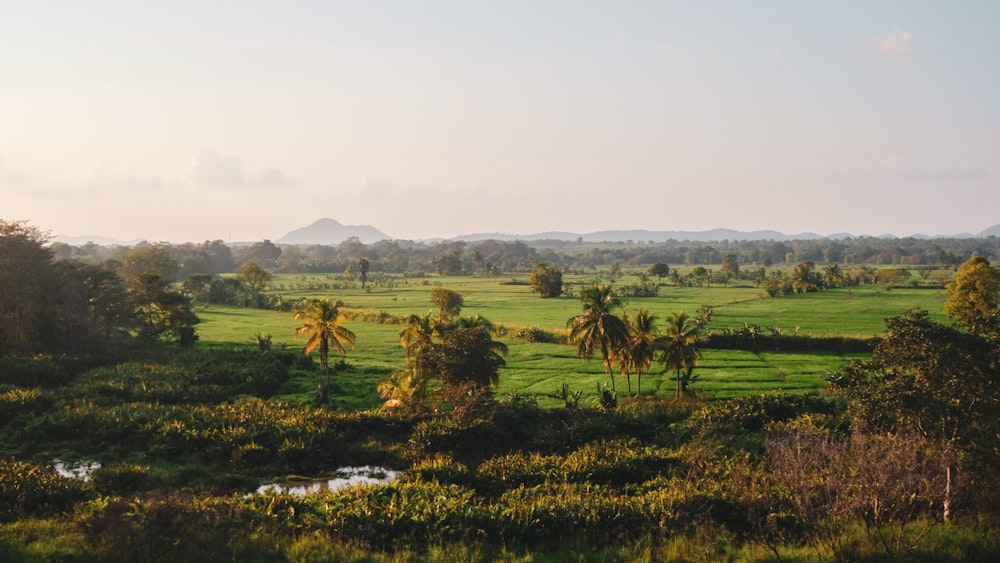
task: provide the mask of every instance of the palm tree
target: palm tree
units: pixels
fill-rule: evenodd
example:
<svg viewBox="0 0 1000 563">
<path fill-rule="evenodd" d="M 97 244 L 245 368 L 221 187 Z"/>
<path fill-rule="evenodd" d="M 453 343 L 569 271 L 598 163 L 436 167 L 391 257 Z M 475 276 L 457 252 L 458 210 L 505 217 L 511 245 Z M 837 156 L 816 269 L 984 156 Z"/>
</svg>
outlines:
<svg viewBox="0 0 1000 563">
<path fill-rule="evenodd" d="M 656 323 L 658 316 L 654 313 L 650 313 L 646 308 L 642 308 L 632 316 L 626 314 L 623 319 L 629 331 L 626 348 L 627 352 L 627 365 L 630 370 L 634 369 L 637 374 L 637 395 L 641 395 L 641 374 L 650 367 L 656 351 L 661 345 Z M 631 387 L 629 378 L 629 392 L 631 395 Z"/>
<path fill-rule="evenodd" d="M 412 363 L 419 355 L 428 351 L 432 344 L 432 337 L 441 335 L 441 323 L 430 313 L 423 315 L 412 314 L 408 317 L 406 327 L 398 333 L 401 345 L 405 348 L 407 361 Z"/>
<path fill-rule="evenodd" d="M 809 260 L 796 265 L 791 275 L 791 283 L 796 293 L 805 293 L 819 290 L 820 282 L 820 278 L 813 270 L 815 264 Z"/>
<path fill-rule="evenodd" d="M 459 318 L 450 328 L 479 328 L 484 330 L 492 336 L 498 336 L 497 328 L 492 322 L 479 314 Z M 492 352 L 502 357 L 508 353 L 508 347 L 502 342 L 493 339 L 491 347 Z"/>
<path fill-rule="evenodd" d="M 828 287 L 838 287 L 844 284 L 847 278 L 845 273 L 838 263 L 832 263 L 827 266 L 824 271 L 824 279 Z"/>
<path fill-rule="evenodd" d="M 354 333 L 342 326 L 345 318 L 338 309 L 344 305 L 340 300 L 332 301 L 327 298 L 311 299 L 295 311 L 295 318 L 303 321 L 303 325 L 296 330 L 296 334 L 307 336 L 308 340 L 304 346 L 303 353 L 307 355 L 318 348 L 320 353 L 320 362 L 324 370 L 325 380 L 321 385 L 319 399 L 322 403 L 329 399 L 329 385 L 330 381 L 328 355 L 331 343 L 338 350 L 343 357 L 346 353 L 344 343 L 349 344 L 354 350 L 356 337 Z"/>
<path fill-rule="evenodd" d="M 382 409 L 401 408 L 406 408 L 414 412 L 418 412 L 427 408 L 426 400 L 430 378 L 429 374 L 421 372 L 415 368 L 394 372 L 391 377 L 381 381 L 377 387 L 380 396 L 386 400 Z"/>
<path fill-rule="evenodd" d="M 691 374 L 701 355 L 697 348 L 698 336 L 698 325 L 696 319 L 690 317 L 682 311 L 670 315 L 666 320 L 667 325 L 663 335 L 660 361 L 664 363 L 665 370 L 674 370 L 676 382 L 675 397 L 679 398 L 688 392 L 688 386 L 691 380 Z"/>
<path fill-rule="evenodd" d="M 566 327 L 570 329 L 570 339 L 577 342 L 577 353 L 579 357 L 590 358 L 595 350 L 600 350 L 607 372 L 612 382 L 612 390 L 615 391 L 615 382 L 612 372 L 613 363 L 625 346 L 628 336 L 628 330 L 624 322 L 612 312 L 622 306 L 621 300 L 614 295 L 612 287 L 608 285 L 600 286 L 594 285 L 583 290 L 581 294 L 583 313 L 569 319 Z"/>
</svg>

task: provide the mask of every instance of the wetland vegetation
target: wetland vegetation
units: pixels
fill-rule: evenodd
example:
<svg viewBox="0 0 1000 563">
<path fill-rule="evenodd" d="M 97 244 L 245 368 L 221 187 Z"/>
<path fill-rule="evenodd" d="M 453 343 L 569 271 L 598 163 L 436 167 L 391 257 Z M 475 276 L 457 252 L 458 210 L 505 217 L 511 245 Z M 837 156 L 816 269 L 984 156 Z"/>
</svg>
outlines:
<svg viewBox="0 0 1000 563">
<path fill-rule="evenodd" d="M 0 222 L 0 449 L 0 557 L 14 561 L 440 561 L 991 560 L 997 550 L 998 350 L 1000 275 L 982 256 L 997 258 L 995 242 L 880 241 L 684 244 L 377 243 L 323 248 L 281 248 L 266 242 L 233 249 L 214 243 L 110 249 L 48 245 L 45 235 L 23 223 Z M 392 481 L 298 494 L 268 484 L 322 483 L 341 478 L 345 467 L 381 467 Z M 633 340 L 641 325 L 650 336 L 648 355 Z M 637 323 L 643 309 L 655 322 Z M 65 464 L 87 471 L 68 475 Z"/>
</svg>

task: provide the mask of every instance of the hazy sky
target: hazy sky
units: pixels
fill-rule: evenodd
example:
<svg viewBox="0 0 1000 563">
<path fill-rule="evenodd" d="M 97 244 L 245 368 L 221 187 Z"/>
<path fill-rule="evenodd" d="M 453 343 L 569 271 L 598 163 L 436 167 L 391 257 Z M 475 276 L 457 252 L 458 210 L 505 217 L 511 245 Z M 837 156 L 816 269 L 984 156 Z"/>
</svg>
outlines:
<svg viewBox="0 0 1000 563">
<path fill-rule="evenodd" d="M 0 0 L 0 219 L 23 220 L 56 234 L 176 241 L 274 239 L 323 217 L 375 226 L 396 238 L 425 238 L 484 232 L 592 231 L 609 229 L 700 230 L 718 227 L 821 233 L 893 234 L 978 232 L 1000 222 L 1000 1 L 695 2 L 463 1 L 26 1 Z"/>
</svg>

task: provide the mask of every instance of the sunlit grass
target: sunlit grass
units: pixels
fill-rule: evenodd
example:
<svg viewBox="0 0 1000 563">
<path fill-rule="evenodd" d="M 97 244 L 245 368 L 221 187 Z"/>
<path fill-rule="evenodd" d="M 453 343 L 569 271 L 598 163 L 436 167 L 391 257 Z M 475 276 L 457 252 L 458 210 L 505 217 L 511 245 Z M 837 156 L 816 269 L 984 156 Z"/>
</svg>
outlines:
<svg viewBox="0 0 1000 563">
<path fill-rule="evenodd" d="M 870 337 L 884 331 L 883 319 L 913 308 L 926 308 L 936 320 L 944 320 L 942 291 L 923 289 L 882 289 L 870 285 L 765 300 L 751 282 L 741 281 L 726 287 L 661 287 L 658 297 L 625 299 L 627 311 L 645 307 L 662 318 L 680 309 L 694 315 L 704 304 L 714 306 L 714 316 L 707 330 L 717 333 L 749 323 L 781 330 L 785 335 Z M 513 278 L 437 277 L 393 280 L 393 287 L 373 286 L 363 290 L 357 282 L 349 287 L 332 275 L 276 275 L 271 290 L 287 299 L 326 297 L 343 300 L 348 314 L 384 312 L 392 320 L 435 311 L 429 297 L 432 289 L 441 285 L 464 295 L 463 315 L 480 315 L 509 330 L 535 325 L 554 334 L 565 334 L 565 321 L 580 312 L 580 301 L 574 297 L 542 299 L 527 286 L 509 284 Z M 694 391 L 709 399 L 765 392 L 805 392 L 824 388 L 826 375 L 840 368 L 845 358 L 832 353 L 752 352 L 708 349 L 695 373 Z M 596 402 L 600 388 L 611 382 L 598 355 L 588 361 L 576 357 L 575 346 L 533 343 L 506 338 L 509 349 L 497 392 L 502 396 L 516 393 L 535 396 L 545 407 L 562 404 L 554 395 L 564 383 L 583 392 L 583 401 Z M 379 381 L 405 366 L 404 352 L 397 338 L 402 325 L 349 321 L 344 325 L 357 335 L 358 350 L 347 350 L 346 361 L 350 368 L 333 374 L 343 407 L 358 408 L 377 406 L 380 401 L 374 390 Z M 210 305 L 198 307 L 200 346 L 252 346 L 256 334 L 271 334 L 274 349 L 297 350 L 305 341 L 293 334 L 298 324 L 292 313 Z M 642 381 L 642 392 L 661 396 L 673 394 L 672 374 L 664 374 L 662 366 L 654 364 Z M 287 383 L 284 390 L 291 397 L 301 397 L 313 383 L 300 378 Z M 567 275 L 564 282 L 577 290 L 594 280 L 589 275 Z M 615 384 L 621 397 L 625 395 L 629 385 L 615 372 Z M 618 285 L 637 281 L 633 276 L 620 279 Z"/>
</svg>

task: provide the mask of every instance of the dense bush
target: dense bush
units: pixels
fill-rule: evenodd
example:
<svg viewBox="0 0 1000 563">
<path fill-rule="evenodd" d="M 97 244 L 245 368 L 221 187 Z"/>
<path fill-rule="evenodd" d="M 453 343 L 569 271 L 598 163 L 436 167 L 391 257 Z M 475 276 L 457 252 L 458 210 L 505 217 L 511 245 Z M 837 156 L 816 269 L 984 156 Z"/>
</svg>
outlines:
<svg viewBox="0 0 1000 563">
<path fill-rule="evenodd" d="M 5 459 L 0 461 L 0 521 L 8 521 L 29 516 L 49 515 L 68 511 L 77 503 L 88 497 L 92 491 L 88 484 L 76 479 L 60 476 L 50 464 L 36 463 Z"/>
<path fill-rule="evenodd" d="M 508 548 L 522 554 L 551 553 L 557 561 L 574 552 L 596 560 L 626 545 L 636 546 L 617 560 L 658 560 L 767 558 L 814 559 L 835 558 L 874 559 L 921 553 L 923 539 L 934 537 L 941 483 L 940 451 L 910 435 L 861 433 L 841 397 L 817 395 L 765 395 L 706 403 L 695 400 L 623 399 L 613 412 L 587 406 L 545 409 L 523 394 L 497 399 L 486 393 L 462 408 L 422 414 L 335 411 L 265 398 L 277 382 L 293 375 L 299 355 L 250 351 L 173 354 L 91 370 L 58 387 L 0 386 L 1 445 L 25 459 L 48 459 L 53 451 L 103 462 L 89 483 L 61 478 L 46 464 L 15 460 L 0 462 L 1 559 L 147 561 L 251 560 L 452 560 L 460 552 L 475 560 L 511 559 Z M 285 493 L 246 494 L 264 481 L 288 473 L 320 478 L 347 464 L 409 468 L 397 482 L 298 497 Z M 947 552 L 976 558 L 997 545 L 988 507 L 976 505 L 986 517 L 982 534 Z"/>
</svg>

